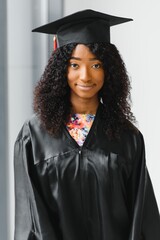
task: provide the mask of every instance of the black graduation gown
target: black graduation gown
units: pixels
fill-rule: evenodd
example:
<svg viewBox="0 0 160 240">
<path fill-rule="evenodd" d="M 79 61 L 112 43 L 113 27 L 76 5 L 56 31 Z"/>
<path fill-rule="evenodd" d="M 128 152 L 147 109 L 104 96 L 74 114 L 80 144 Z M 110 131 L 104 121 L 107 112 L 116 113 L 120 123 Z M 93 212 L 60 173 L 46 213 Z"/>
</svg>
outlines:
<svg viewBox="0 0 160 240">
<path fill-rule="evenodd" d="M 40 122 L 35 115 L 25 123 L 17 138 L 15 145 L 15 194 L 16 198 L 15 227 L 15 240 L 138 240 L 142 239 L 147 240 L 160 240 L 160 219 L 154 193 L 146 166 L 143 136 L 139 131 L 135 132 L 128 130 L 123 131 L 119 140 L 110 141 L 103 132 L 103 121 L 101 117 L 101 104 L 97 112 L 95 119 L 83 147 L 79 147 L 75 141 L 70 135 L 64 125 L 61 137 L 52 137 L 41 127 Z"/>
</svg>

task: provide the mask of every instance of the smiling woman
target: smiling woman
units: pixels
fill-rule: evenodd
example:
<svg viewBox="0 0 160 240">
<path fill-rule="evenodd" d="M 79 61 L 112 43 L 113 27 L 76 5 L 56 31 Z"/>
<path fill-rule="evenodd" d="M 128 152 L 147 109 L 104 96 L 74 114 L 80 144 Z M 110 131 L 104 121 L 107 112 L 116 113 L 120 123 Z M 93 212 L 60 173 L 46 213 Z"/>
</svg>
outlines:
<svg viewBox="0 0 160 240">
<path fill-rule="evenodd" d="M 95 113 L 100 101 L 103 102 L 104 109 L 103 114 L 107 120 L 104 124 L 104 131 L 111 137 L 118 136 L 121 129 L 130 127 L 133 129 L 132 125 L 125 119 L 127 119 L 134 123 L 135 119 L 131 111 L 129 99 L 130 97 L 130 83 L 125 68 L 125 66 L 116 47 L 112 44 L 108 43 L 99 43 L 83 44 L 71 43 L 59 48 L 52 54 L 44 73 L 40 81 L 35 89 L 34 108 L 44 126 L 50 134 L 57 134 L 62 128 L 63 124 L 68 122 L 68 118 L 71 112 L 84 113 Z M 92 86 L 91 91 L 84 90 L 84 82 L 82 86 L 83 78 L 89 78 L 89 83 L 94 82 L 94 87 Z M 89 55 L 89 61 L 86 60 L 88 59 L 82 54 Z M 81 78 L 77 83 L 77 76 Z M 74 55 L 76 51 L 78 55 Z M 92 73 L 92 77 L 88 75 Z M 73 79 L 71 82 L 71 74 Z M 72 100 L 76 97 L 76 101 Z M 99 81 L 102 83 L 99 86 Z M 80 95 L 77 95 L 77 90 Z"/>
<path fill-rule="evenodd" d="M 104 74 L 103 65 L 101 61 L 93 54 L 87 46 L 80 44 L 78 44 L 75 48 L 73 52 L 69 61 L 67 76 L 68 86 L 69 84 L 70 90 L 70 99 L 72 106 L 72 111 L 78 113 L 96 113 L 99 103 L 99 99 L 98 94 L 103 85 L 104 81 Z"/>
<path fill-rule="evenodd" d="M 160 218 L 152 186 L 146 165 L 143 135 L 133 124 L 135 119 L 130 108 L 130 84 L 123 61 L 116 47 L 110 43 L 110 26 L 132 20 L 112 16 L 90 10 L 86 10 L 66 17 L 34 30 L 47 33 L 58 33 L 59 46 L 52 54 L 41 78 L 35 89 L 34 96 L 34 108 L 35 114 L 24 125 L 17 138 L 15 145 L 15 172 L 16 194 L 16 219 L 15 240 L 105 240 L 160 240 Z"/>
</svg>

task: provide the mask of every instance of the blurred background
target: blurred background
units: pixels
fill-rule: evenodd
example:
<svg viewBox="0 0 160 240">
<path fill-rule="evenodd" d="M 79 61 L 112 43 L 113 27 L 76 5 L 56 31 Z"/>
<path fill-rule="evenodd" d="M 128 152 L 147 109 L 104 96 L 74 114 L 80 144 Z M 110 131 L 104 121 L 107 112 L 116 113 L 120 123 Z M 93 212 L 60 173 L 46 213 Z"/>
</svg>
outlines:
<svg viewBox="0 0 160 240">
<path fill-rule="evenodd" d="M 133 22 L 128 23 L 113 27 L 111 30 L 111 42 L 116 45 L 119 50 L 126 65 L 132 86 L 132 109 L 138 121 L 138 126 L 145 138 L 147 164 L 151 177 L 157 200 L 160 208 L 160 158 L 159 154 L 160 142 L 159 138 L 160 134 L 160 109 L 159 105 L 160 101 L 160 35 L 159 20 L 160 5 L 159 0 L 120 0 L 80 0 L 12 0 L 0 0 L 0 240 L 13 240 L 14 224 L 14 187 L 13 164 L 13 148 L 16 137 L 25 120 L 33 114 L 32 108 L 33 88 L 43 72 L 48 59 L 52 51 L 52 36 L 48 36 L 44 34 L 31 33 L 31 29 L 77 11 L 89 8 L 111 14 L 125 17 L 134 18 Z"/>
</svg>

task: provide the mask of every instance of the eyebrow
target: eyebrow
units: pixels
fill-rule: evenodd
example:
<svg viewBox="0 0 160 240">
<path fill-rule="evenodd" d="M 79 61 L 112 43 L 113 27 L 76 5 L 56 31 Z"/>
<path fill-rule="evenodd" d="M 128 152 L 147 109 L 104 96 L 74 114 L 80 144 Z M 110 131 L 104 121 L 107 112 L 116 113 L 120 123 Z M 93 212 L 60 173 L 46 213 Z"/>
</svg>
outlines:
<svg viewBox="0 0 160 240">
<path fill-rule="evenodd" d="M 70 60 L 74 59 L 75 60 L 81 61 L 82 59 L 78 57 L 73 57 L 75 56 L 71 57 L 70 56 Z M 92 61 L 96 60 L 101 61 L 97 58 L 89 58 L 89 61 Z"/>
</svg>

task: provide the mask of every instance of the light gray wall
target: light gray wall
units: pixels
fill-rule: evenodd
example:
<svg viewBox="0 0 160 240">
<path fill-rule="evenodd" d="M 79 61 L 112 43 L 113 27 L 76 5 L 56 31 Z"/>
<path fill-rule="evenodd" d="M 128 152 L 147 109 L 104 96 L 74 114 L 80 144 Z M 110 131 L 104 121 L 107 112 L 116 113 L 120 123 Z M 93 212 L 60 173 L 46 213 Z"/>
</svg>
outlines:
<svg viewBox="0 0 160 240">
<path fill-rule="evenodd" d="M 104 12 L 115 15 L 134 18 L 134 22 L 132 22 L 112 27 L 111 32 L 111 40 L 118 48 L 126 64 L 132 83 L 133 91 L 132 89 L 133 111 L 136 116 L 139 123 L 138 127 L 144 135 L 146 146 L 147 163 L 153 184 L 157 199 L 160 209 L 160 177 L 159 173 L 160 165 L 159 149 L 160 145 L 159 137 L 160 133 L 160 109 L 159 105 L 160 101 L 160 96 L 159 92 L 160 86 L 159 72 L 160 38 L 159 16 L 160 4 L 159 0 L 155 0 L 151 1 L 147 0 L 104 0 L 83 0 L 79 1 L 73 0 L 65 0 L 64 15 L 88 8 L 91 8 L 95 10 Z"/>
<path fill-rule="evenodd" d="M 9 182 L 7 191 L 9 196 L 8 212 L 8 238 L 2 238 L 5 240 L 13 240 L 14 228 L 14 213 L 15 209 L 14 196 L 14 183 L 13 160 L 13 149 L 15 140 L 25 120 L 29 118 L 32 114 L 33 89 L 36 82 L 40 79 L 52 50 L 52 40 L 46 34 L 31 33 L 32 29 L 48 22 L 52 17 L 52 20 L 62 16 L 63 8 L 63 0 L 56 1 L 54 0 L 26 0 L 28 1 L 20 0 L 7 0 L 7 29 L 8 39 L 5 46 L 7 50 L 8 56 L 7 55 L 8 87 L 7 89 L 8 93 L 7 100 L 9 105 L 5 108 L 8 113 L 8 121 L 7 125 L 8 133 L 8 143 L 7 148 L 9 154 L 8 159 L 9 167 L 7 168 L 8 172 Z"/>
<path fill-rule="evenodd" d="M 7 171 L 7 128 L 6 124 L 7 120 L 7 67 L 6 69 L 7 63 L 7 48 L 6 44 L 7 40 L 6 25 L 6 1 L 0 0 L 0 238 L 3 239 L 7 239 L 8 230 L 7 225 L 8 227 L 7 220 L 7 201 L 8 203 L 7 187 L 8 179 L 7 181 L 8 176 Z"/>
<path fill-rule="evenodd" d="M 31 33 L 32 25 L 32 10 L 33 4 L 31 0 L 26 1 L 16 0 L 8 0 L 7 13 L 7 17 L 8 25 L 7 23 L 8 41 L 7 45 L 8 51 L 8 130 L 9 170 L 9 197 L 10 201 L 9 208 L 9 240 L 13 239 L 14 225 L 14 191 L 13 156 L 13 146 L 17 135 L 25 119 L 29 117 L 32 113 L 32 76 L 36 67 L 37 69 L 37 62 L 33 66 L 32 57 L 32 37 Z M 41 56 L 38 57 L 41 59 Z"/>
</svg>

